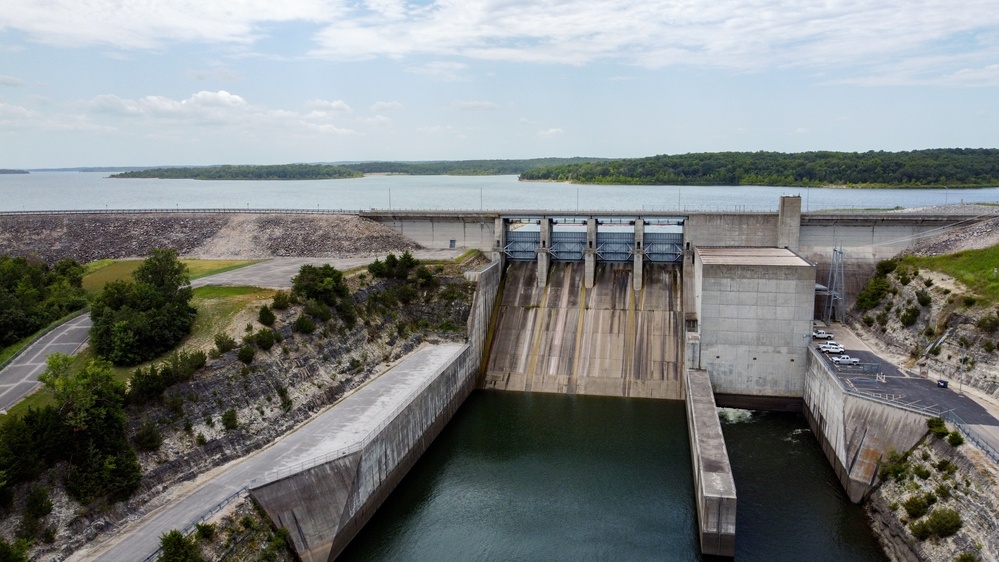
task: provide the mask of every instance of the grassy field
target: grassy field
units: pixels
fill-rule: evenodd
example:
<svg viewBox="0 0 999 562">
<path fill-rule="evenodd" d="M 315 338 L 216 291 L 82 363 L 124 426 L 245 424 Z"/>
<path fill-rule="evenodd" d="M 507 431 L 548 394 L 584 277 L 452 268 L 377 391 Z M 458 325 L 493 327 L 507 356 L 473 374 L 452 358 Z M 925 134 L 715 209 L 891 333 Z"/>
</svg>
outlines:
<svg viewBox="0 0 999 562">
<path fill-rule="evenodd" d="M 100 260 L 86 265 L 86 273 L 83 279 L 83 287 L 90 294 L 99 293 L 107 282 L 122 279 L 130 279 L 132 274 L 141 264 L 143 260 Z M 206 260 L 184 259 L 181 262 L 187 265 L 191 279 L 195 279 L 236 269 L 257 263 L 261 260 Z"/>
<path fill-rule="evenodd" d="M 999 302 L 999 274 L 996 270 L 999 265 L 999 245 L 979 250 L 969 250 L 947 255 L 922 257 L 908 256 L 902 259 L 902 263 L 922 269 L 927 269 L 940 272 L 951 276 L 964 285 L 981 300 L 990 303 Z"/>
</svg>

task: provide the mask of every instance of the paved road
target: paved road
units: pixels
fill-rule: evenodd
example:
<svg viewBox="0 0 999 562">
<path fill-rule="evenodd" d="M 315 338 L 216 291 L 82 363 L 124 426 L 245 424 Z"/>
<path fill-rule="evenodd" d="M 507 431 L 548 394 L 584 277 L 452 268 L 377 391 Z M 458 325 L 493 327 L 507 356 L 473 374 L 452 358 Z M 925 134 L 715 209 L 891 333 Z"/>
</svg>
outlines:
<svg viewBox="0 0 999 562">
<path fill-rule="evenodd" d="M 68 560 L 100 560 L 104 562 L 139 562 L 158 549 L 160 536 L 173 529 L 184 529 L 222 501 L 251 483 L 259 485 L 277 478 L 275 471 L 294 469 L 302 464 L 327 454 L 335 455 L 357 445 L 391 418 L 399 407 L 407 403 L 411 395 L 423 388 L 450 359 L 463 348 L 465 344 L 444 344 L 422 348 L 336 405 L 270 446 L 219 469 L 202 479 L 190 492 L 145 516 L 106 542 L 74 553 Z"/>
<path fill-rule="evenodd" d="M 72 355 L 86 343 L 91 325 L 89 314 L 84 314 L 67 323 L 60 326 L 28 347 L 5 368 L 0 371 L 0 412 L 4 412 L 39 387 L 38 377 L 45 369 L 45 360 L 51 353 L 58 352 Z M 321 258 L 276 258 L 247 267 L 197 279 L 192 282 L 193 287 L 210 285 L 233 286 L 256 286 L 280 289 L 291 288 L 291 279 L 298 271 L 302 265 L 307 263 L 318 265 L 329 263 L 339 269 L 347 269 L 372 263 L 373 257 L 339 259 Z M 463 250 L 418 250 L 412 254 L 418 259 L 450 260 L 460 255 Z"/>
<path fill-rule="evenodd" d="M 56 352 L 72 355 L 86 342 L 91 324 L 90 314 L 83 314 L 57 327 L 24 350 L 18 357 L 0 372 L 0 411 L 5 411 L 39 386 L 38 377 L 45 369 L 47 356 Z"/>
</svg>

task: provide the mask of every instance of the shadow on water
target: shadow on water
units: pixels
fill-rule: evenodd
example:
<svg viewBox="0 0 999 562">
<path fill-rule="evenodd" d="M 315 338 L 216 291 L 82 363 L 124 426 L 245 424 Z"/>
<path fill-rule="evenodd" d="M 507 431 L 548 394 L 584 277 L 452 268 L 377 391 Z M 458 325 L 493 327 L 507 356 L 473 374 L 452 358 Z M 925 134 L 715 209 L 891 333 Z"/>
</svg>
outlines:
<svg viewBox="0 0 999 562">
<path fill-rule="evenodd" d="M 476 391 L 344 553 L 339 560 L 463 561 L 468 560 L 700 560 L 685 413 L 683 402 Z M 859 508 L 849 504 L 801 417 L 754 414 L 740 422 L 723 424 L 733 459 L 739 498 L 737 560 L 884 560 Z"/>
</svg>

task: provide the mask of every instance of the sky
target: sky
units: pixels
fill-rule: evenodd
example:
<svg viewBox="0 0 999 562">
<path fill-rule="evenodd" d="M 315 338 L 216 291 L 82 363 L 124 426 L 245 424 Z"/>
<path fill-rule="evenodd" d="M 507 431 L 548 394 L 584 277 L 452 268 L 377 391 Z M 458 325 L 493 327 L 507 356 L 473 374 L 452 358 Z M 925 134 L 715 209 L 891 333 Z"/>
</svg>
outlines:
<svg viewBox="0 0 999 562">
<path fill-rule="evenodd" d="M 821 0 L 575 0 L 4 0 L 0 12 L 0 168 L 238 164 L 396 160 L 509 159 L 570 156 L 631 157 L 711 151 L 904 150 L 944 147 L 999 147 L 999 3 L 995 0 Z"/>
</svg>

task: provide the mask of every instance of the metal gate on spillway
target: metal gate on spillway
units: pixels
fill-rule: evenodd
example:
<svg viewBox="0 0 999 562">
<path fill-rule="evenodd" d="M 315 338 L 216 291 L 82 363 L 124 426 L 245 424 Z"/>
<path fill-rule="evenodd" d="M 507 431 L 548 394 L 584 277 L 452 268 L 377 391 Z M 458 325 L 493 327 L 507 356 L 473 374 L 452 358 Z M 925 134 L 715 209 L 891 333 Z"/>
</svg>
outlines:
<svg viewBox="0 0 999 562">
<path fill-rule="evenodd" d="M 665 232 L 645 230 L 642 242 L 646 260 L 655 263 L 677 263 L 683 260 L 683 232 Z M 599 261 L 610 262 L 627 262 L 633 259 L 636 246 L 635 231 L 606 231 L 597 229 L 595 252 Z M 586 230 L 566 230 L 555 228 L 550 233 L 551 246 L 549 250 L 552 259 L 559 261 L 583 261 L 588 242 Z M 503 249 L 508 259 L 515 261 L 534 261 L 541 246 L 541 233 L 537 230 L 515 229 L 506 232 L 506 244 Z"/>
</svg>

